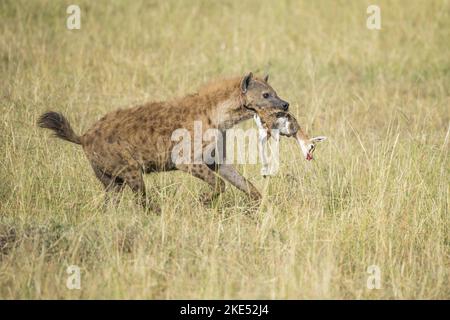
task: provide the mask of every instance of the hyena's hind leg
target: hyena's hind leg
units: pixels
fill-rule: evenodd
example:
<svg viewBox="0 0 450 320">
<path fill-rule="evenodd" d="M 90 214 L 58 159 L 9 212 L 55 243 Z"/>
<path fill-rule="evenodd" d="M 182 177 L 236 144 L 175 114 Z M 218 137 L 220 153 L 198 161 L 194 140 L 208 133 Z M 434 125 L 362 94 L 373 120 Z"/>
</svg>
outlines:
<svg viewBox="0 0 450 320">
<path fill-rule="evenodd" d="M 93 168 L 96 176 L 104 186 L 105 190 L 105 207 L 112 199 L 114 203 L 116 203 L 118 194 L 123 191 L 126 185 L 128 185 L 134 194 L 137 203 L 143 206 L 144 208 L 154 210 L 152 211 L 160 212 L 160 208 L 150 203 L 147 199 L 145 186 L 141 169 L 139 166 L 131 166 L 123 168 L 115 175 L 111 175 L 93 164 Z"/>
<path fill-rule="evenodd" d="M 150 201 L 147 197 L 145 184 L 144 182 L 142 168 L 137 164 L 126 168 L 126 169 L 121 172 L 120 176 L 124 181 L 130 188 L 134 194 L 136 199 L 136 202 L 141 205 L 146 209 L 148 209 L 160 213 L 161 211 L 160 207 Z"/>
<path fill-rule="evenodd" d="M 123 179 L 119 177 L 114 177 L 104 171 L 98 167 L 92 164 L 92 167 L 96 176 L 100 181 L 103 185 L 105 190 L 105 198 L 104 205 L 106 206 L 112 199 L 115 204 L 117 201 L 117 195 L 123 190 L 125 185 Z"/>
</svg>

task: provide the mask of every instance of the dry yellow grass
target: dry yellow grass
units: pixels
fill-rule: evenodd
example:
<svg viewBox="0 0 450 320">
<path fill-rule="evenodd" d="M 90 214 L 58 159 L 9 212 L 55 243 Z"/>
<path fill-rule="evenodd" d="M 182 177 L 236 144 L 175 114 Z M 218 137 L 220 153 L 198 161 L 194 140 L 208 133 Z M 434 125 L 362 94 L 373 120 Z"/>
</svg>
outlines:
<svg viewBox="0 0 450 320">
<path fill-rule="evenodd" d="M 0 153 L 0 298 L 337 298 L 377 299 L 382 298 L 450 298 L 449 161 L 450 1 L 377 1 L 382 11 L 382 31 L 366 29 L 367 1 L 75 1 L 81 6 L 82 30 L 66 30 L 66 7 L 73 1 L 0 1 Z M 314 164 L 304 162 L 293 140 L 282 140 L 282 165 L 278 176 L 267 180 L 259 176 L 259 164 L 238 167 L 263 192 L 263 204 L 253 216 L 247 215 L 247 197 L 230 187 L 213 207 L 204 207 L 196 200 L 206 185 L 180 172 L 146 176 L 147 188 L 164 210 L 161 216 L 146 214 L 133 204 L 128 191 L 118 208 L 101 209 L 103 194 L 80 147 L 50 138 L 49 132 L 36 128 L 38 114 L 49 109 L 64 111 L 79 134 L 109 110 L 143 101 L 164 99 L 194 91 L 200 84 L 218 76 L 243 74 L 250 70 L 270 73 L 273 86 L 291 103 L 292 111 L 310 134 L 326 134 L 330 140 L 319 146 Z M 81 290 L 66 289 L 66 267 L 77 264 L 81 269 Z M 376 264 L 381 270 L 381 290 L 367 289 L 367 267 Z M 249 121 L 243 127 L 255 126 Z"/>
</svg>

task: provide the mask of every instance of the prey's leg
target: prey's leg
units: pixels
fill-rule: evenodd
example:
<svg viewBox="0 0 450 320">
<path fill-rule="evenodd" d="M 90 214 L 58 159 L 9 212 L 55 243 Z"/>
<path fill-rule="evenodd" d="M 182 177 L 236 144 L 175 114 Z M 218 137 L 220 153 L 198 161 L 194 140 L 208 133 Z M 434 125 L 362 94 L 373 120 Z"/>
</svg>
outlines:
<svg viewBox="0 0 450 320">
<path fill-rule="evenodd" d="M 268 135 L 267 131 L 264 127 L 259 116 L 255 114 L 254 119 L 256 124 L 258 128 L 258 147 L 259 155 L 262 166 L 260 172 L 260 174 L 264 177 L 271 174 L 270 171 L 269 166 L 269 162 L 267 158 L 267 148 L 266 148 L 268 141 Z"/>
</svg>

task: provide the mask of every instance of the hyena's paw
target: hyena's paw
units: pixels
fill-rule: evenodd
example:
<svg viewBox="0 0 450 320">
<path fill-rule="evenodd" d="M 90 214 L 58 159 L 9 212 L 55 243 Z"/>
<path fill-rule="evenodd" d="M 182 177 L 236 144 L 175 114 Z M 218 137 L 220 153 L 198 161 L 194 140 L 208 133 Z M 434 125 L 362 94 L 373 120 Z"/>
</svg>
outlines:
<svg viewBox="0 0 450 320">
<path fill-rule="evenodd" d="M 147 213 L 153 213 L 159 215 L 160 215 L 162 211 L 160 206 L 152 202 L 151 203 L 148 199 L 144 199 L 146 200 L 143 200 L 142 205 L 144 209 Z"/>
<path fill-rule="evenodd" d="M 249 198 L 250 198 L 252 203 L 259 204 L 260 204 L 262 200 L 262 196 L 259 191 L 255 190 L 254 190 L 249 194 Z"/>
<path fill-rule="evenodd" d="M 260 209 L 261 204 L 261 200 L 251 200 L 251 201 L 247 203 L 243 210 L 244 210 L 244 214 L 248 217 L 254 219 L 256 219 L 258 213 Z"/>
<path fill-rule="evenodd" d="M 211 192 L 205 192 L 200 195 L 199 199 L 202 204 L 202 205 L 207 206 L 211 206 L 215 199 L 216 200 L 218 196 L 218 194 L 217 193 Z"/>
</svg>

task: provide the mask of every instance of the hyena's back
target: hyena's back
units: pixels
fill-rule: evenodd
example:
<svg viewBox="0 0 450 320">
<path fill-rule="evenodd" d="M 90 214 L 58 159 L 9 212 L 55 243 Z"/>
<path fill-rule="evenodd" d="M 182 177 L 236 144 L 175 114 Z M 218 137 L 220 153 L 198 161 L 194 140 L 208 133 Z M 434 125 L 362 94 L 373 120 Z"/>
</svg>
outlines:
<svg viewBox="0 0 450 320">
<path fill-rule="evenodd" d="M 182 114 L 169 112 L 171 107 L 162 103 L 154 103 L 149 105 L 140 106 L 128 109 L 111 112 L 95 123 L 80 139 L 85 153 L 93 165 L 114 176 L 120 176 L 120 171 L 127 167 L 142 167 L 146 172 L 169 170 L 174 168 L 171 158 L 171 151 L 174 143 L 171 139 L 172 131 L 184 126 Z"/>
</svg>

